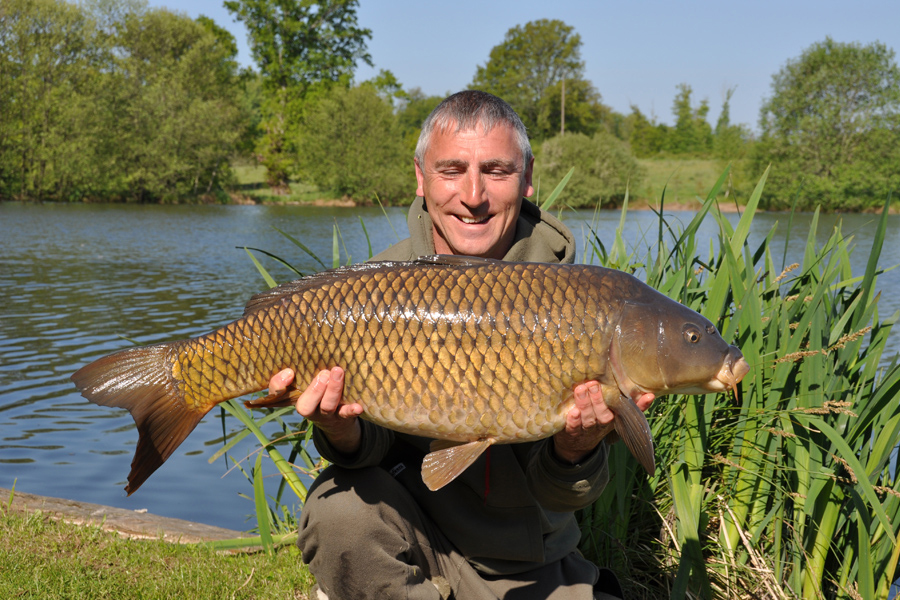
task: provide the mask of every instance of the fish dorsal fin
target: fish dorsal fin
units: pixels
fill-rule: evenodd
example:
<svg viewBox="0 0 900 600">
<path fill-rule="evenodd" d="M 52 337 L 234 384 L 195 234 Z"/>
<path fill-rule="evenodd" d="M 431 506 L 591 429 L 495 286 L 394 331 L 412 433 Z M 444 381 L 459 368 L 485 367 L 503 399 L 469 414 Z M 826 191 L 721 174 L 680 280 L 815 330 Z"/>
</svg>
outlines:
<svg viewBox="0 0 900 600">
<path fill-rule="evenodd" d="M 502 261 L 492 259 L 462 255 L 431 255 L 418 258 L 414 262 L 418 264 L 429 265 L 466 266 L 486 266 L 502 264 Z"/>
<path fill-rule="evenodd" d="M 450 445 L 431 452 L 424 457 L 422 465 L 422 479 L 428 489 L 432 491 L 437 491 L 455 479 L 479 457 L 494 441 L 493 437 L 467 443 Z"/>
<path fill-rule="evenodd" d="M 243 316 L 268 308 L 279 303 L 284 299 L 313 288 L 323 287 L 349 277 L 364 273 L 390 269 L 405 265 L 409 266 L 409 262 L 380 261 L 357 264 L 323 271 L 289 282 L 280 285 L 252 296 L 244 308 Z"/>
</svg>

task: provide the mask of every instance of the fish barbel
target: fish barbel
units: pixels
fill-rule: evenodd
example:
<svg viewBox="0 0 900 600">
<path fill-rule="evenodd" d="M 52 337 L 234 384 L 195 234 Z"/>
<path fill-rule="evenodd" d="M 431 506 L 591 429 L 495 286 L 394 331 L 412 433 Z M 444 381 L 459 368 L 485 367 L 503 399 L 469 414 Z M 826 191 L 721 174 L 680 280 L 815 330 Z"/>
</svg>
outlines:
<svg viewBox="0 0 900 600">
<path fill-rule="evenodd" d="M 605 401 L 616 415 L 615 430 L 649 473 L 655 469 L 651 434 L 645 418 L 634 402 L 641 394 L 708 393 L 732 389 L 750 369 L 739 350 L 724 341 L 710 321 L 625 273 L 596 266 L 505 262 L 461 256 L 434 256 L 410 262 L 373 262 L 326 271 L 291 282 L 252 297 L 241 318 L 209 334 L 190 339 L 124 350 L 96 360 L 71 376 L 81 393 L 93 403 L 129 409 L 140 434 L 126 488 L 129 496 L 172 454 L 208 411 L 221 402 L 266 388 L 272 375 L 287 367 L 294 369 L 297 388 L 304 389 L 320 370 L 340 365 L 345 371 L 343 399 L 363 405 L 363 417 L 393 430 L 443 440 L 443 447 L 426 456 L 422 476 L 429 488 L 439 489 L 469 465 L 490 445 L 538 440 L 562 430 L 574 400 L 573 388 L 584 381 L 599 380 Z"/>
</svg>

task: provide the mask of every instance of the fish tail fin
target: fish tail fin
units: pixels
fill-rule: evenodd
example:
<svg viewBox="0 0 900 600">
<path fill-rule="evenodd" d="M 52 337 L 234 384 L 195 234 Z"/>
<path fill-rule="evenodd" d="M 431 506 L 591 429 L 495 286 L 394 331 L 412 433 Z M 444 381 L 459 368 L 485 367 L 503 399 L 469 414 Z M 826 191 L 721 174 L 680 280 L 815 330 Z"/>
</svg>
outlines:
<svg viewBox="0 0 900 600">
<path fill-rule="evenodd" d="M 139 439 L 125 489 L 129 496 L 134 493 L 155 470 L 159 468 L 192 431 L 207 412 L 191 408 L 184 400 L 183 394 L 171 373 L 171 354 L 174 344 L 159 344 L 121 351 L 99 359 L 77 371 L 71 378 L 84 397 L 99 405 L 125 408 L 131 413 L 139 432 Z"/>
<path fill-rule="evenodd" d="M 655 461 L 653 440 L 649 425 L 644 414 L 631 399 L 620 395 L 617 401 L 607 401 L 607 405 L 616 413 L 615 424 L 616 432 L 625 443 L 631 453 L 652 477 L 655 473 Z"/>
</svg>

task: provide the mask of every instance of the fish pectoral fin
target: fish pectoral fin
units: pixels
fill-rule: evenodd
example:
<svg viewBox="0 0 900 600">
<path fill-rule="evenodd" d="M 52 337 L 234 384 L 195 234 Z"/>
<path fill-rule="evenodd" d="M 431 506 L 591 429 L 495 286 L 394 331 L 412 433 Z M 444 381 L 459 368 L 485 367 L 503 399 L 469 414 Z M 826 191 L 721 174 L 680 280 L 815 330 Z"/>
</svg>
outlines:
<svg viewBox="0 0 900 600">
<path fill-rule="evenodd" d="M 296 400 L 302 393 L 300 390 L 288 388 L 288 389 L 253 400 L 248 400 L 243 403 L 246 408 L 274 408 L 291 406 L 295 404 Z"/>
<path fill-rule="evenodd" d="M 625 443 L 631 453 L 652 477 L 655 473 L 655 460 L 652 434 L 644 414 L 631 399 L 621 395 L 613 410 L 616 414 L 615 423 L 616 433 Z"/>
<path fill-rule="evenodd" d="M 432 491 L 438 490 L 451 482 L 473 463 L 494 441 L 493 437 L 466 443 L 450 445 L 431 452 L 424 457 L 422 465 L 422 479 L 428 489 Z"/>
</svg>

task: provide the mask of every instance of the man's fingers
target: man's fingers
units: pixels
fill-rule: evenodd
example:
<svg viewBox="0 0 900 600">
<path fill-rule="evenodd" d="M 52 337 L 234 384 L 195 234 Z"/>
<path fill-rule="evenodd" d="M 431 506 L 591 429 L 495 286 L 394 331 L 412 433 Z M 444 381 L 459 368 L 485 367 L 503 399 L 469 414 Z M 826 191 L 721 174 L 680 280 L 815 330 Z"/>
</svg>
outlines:
<svg viewBox="0 0 900 600">
<path fill-rule="evenodd" d="M 652 393 L 646 393 L 639 398 L 636 403 L 638 407 L 641 411 L 646 411 L 650 406 L 655 397 Z"/>
<path fill-rule="evenodd" d="M 584 383 L 575 387 L 575 396 L 576 406 L 579 410 L 581 414 L 581 427 L 586 429 L 592 427 L 596 424 L 597 418 L 590 387 Z"/>
<path fill-rule="evenodd" d="M 272 376 L 269 383 L 269 394 L 271 395 L 280 393 L 286 390 L 287 386 L 293 382 L 294 378 L 294 373 L 292 369 L 287 368 Z"/>
<path fill-rule="evenodd" d="M 319 372 L 311 384 L 303 392 L 298 398 L 296 404 L 296 409 L 298 413 L 307 418 L 313 415 L 318 409 L 324 395 L 328 379 L 330 379 L 330 373 L 328 370 Z"/>
<path fill-rule="evenodd" d="M 327 378 L 325 382 L 325 386 L 319 406 L 320 411 L 327 414 L 336 412 L 340 406 L 342 397 L 344 373 L 342 368 L 335 367 L 327 372 Z"/>
</svg>

